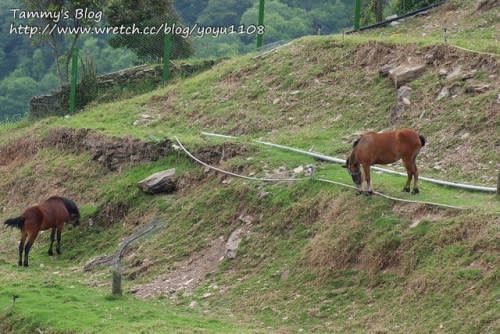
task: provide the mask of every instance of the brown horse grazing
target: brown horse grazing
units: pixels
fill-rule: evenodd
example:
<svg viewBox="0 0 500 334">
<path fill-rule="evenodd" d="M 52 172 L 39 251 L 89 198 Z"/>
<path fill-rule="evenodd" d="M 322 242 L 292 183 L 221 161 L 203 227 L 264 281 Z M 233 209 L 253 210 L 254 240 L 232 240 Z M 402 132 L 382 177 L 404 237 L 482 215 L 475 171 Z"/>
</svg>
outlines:
<svg viewBox="0 0 500 334">
<path fill-rule="evenodd" d="M 49 257 L 53 255 L 52 248 L 56 232 L 57 232 L 57 239 L 56 250 L 58 254 L 61 254 L 60 246 L 62 229 L 65 223 L 70 223 L 76 226 L 79 225 L 79 221 L 80 215 L 79 210 L 75 203 L 71 200 L 63 197 L 53 196 L 38 205 L 27 208 L 20 217 L 12 218 L 5 221 L 6 225 L 19 228 L 21 231 L 21 238 L 19 244 L 19 266 L 28 266 L 28 257 L 30 249 L 34 242 L 40 230 L 52 229 L 50 237 L 50 244 L 48 252 Z M 24 251 L 24 263 L 23 260 L 23 249 Z M 25 242 L 28 237 L 28 241 Z"/>
<path fill-rule="evenodd" d="M 412 194 L 419 193 L 418 182 L 418 170 L 415 162 L 417 155 L 426 142 L 425 138 L 412 129 L 403 128 L 398 130 L 379 133 L 375 132 L 367 132 L 354 142 L 352 151 L 344 166 L 348 171 L 358 189 L 357 194 L 360 194 L 363 190 L 362 184 L 363 180 L 360 169 L 360 164 L 363 165 L 363 169 L 368 188 L 368 190 L 364 193 L 368 195 L 373 193 L 373 191 L 370 174 L 370 166 L 376 164 L 387 164 L 395 162 L 402 158 L 408 176 L 407 181 L 402 191 L 409 193 L 412 176 L 414 179 L 414 184 Z"/>
</svg>

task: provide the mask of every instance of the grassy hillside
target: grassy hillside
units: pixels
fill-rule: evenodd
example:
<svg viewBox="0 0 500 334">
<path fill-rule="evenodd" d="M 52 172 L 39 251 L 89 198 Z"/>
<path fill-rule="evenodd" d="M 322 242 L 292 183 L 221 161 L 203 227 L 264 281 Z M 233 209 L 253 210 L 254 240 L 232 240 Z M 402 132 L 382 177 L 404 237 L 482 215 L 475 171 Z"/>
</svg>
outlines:
<svg viewBox="0 0 500 334">
<path fill-rule="evenodd" d="M 256 138 L 346 158 L 358 131 L 412 126 L 428 139 L 417 161 L 422 175 L 477 184 L 495 185 L 498 173 L 499 85 L 500 76 L 497 56 L 468 52 L 441 43 L 434 27 L 440 18 L 461 17 L 454 29 L 465 47 L 498 55 L 498 21 L 492 11 L 477 11 L 474 3 L 452 1 L 424 17 L 411 19 L 401 25 L 356 35 L 304 37 L 266 55 L 253 54 L 225 61 L 210 70 L 143 95 L 110 103 L 93 105 L 68 118 L 50 118 L 35 122 L 27 120 L 0 125 L 0 219 L 16 216 L 24 208 L 54 193 L 74 198 L 81 208 L 83 226 L 64 229 L 61 257 L 47 257 L 48 232 L 40 235 L 31 253 L 29 269 L 16 267 L 18 231 L 0 228 L 0 333 L 97 333 L 220 332 L 417 333 L 495 333 L 499 328 L 499 203 L 496 194 L 459 190 L 421 182 L 419 196 L 400 193 L 405 178 L 374 173 L 374 187 L 383 193 L 408 200 L 430 201 L 461 207 L 456 209 L 392 201 L 378 196 L 355 196 L 354 190 L 318 181 L 319 177 L 350 184 L 350 178 L 340 165 L 323 163 L 303 155 L 267 147 L 251 142 Z M 209 170 L 193 162 L 183 152 L 173 150 L 157 160 L 125 157 L 110 167 L 98 150 L 116 150 L 117 143 L 138 140 L 155 143 L 176 137 L 201 159 L 226 170 L 253 177 L 302 178 L 295 182 L 266 183 L 235 178 Z M 82 267 L 91 259 L 113 253 L 124 238 L 157 216 L 163 221 L 163 227 L 132 244 L 122 261 L 125 296 L 112 298 L 110 266 L 98 266 L 87 272 Z M 378 72 L 386 65 L 426 62 L 426 72 L 406 84 L 412 92 L 395 117 L 397 89 L 392 81 Z M 177 171 L 179 189 L 172 195 L 145 195 L 135 184 L 154 172 L 174 167 Z M 225 242 L 237 232 L 242 239 L 234 259 L 224 258 Z M 239 136 L 231 140 L 200 136 L 201 130 Z M 293 169 L 313 163 L 317 170 L 311 179 Z M 436 99 L 445 86 L 451 92 L 447 97 Z M 484 87 L 476 92 L 468 87 Z M 401 170 L 399 162 L 391 167 Z"/>
</svg>

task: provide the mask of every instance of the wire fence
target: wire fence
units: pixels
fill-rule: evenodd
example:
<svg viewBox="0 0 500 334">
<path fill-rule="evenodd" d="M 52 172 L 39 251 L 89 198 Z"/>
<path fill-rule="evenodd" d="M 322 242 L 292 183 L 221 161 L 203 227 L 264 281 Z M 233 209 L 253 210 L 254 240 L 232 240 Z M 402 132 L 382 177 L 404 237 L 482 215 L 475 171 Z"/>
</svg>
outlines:
<svg viewBox="0 0 500 334">
<path fill-rule="evenodd" d="M 392 15 L 400 15 L 424 6 L 441 2 L 432 0 L 343 0 L 329 1 L 319 0 L 306 3 L 294 0 L 202 1 L 196 4 L 190 1 L 178 0 L 174 4 L 169 2 L 144 2 L 144 8 L 126 1 L 112 1 L 103 8 L 96 7 L 93 2 L 83 2 L 80 9 L 61 1 L 60 17 L 54 17 L 58 12 L 41 7 L 13 10 L 16 6 L 13 0 L 0 5 L 0 27 L 9 32 L 0 43 L 5 45 L 18 44 L 32 57 L 27 70 L 18 63 L 0 69 L 0 87 L 3 92 L 0 101 L 4 107 L 0 116 L 0 120 L 23 117 L 30 108 L 30 115 L 37 117 L 49 114 L 63 115 L 74 112 L 94 100 L 105 101 L 148 91 L 167 81 L 175 74 L 187 75 L 214 64 L 192 60 L 228 57 L 255 51 L 261 43 L 261 53 L 301 36 L 336 33 L 349 30 L 356 26 L 374 23 Z M 186 70 L 170 61 L 189 58 Z M 30 18 L 28 13 L 45 13 L 44 18 L 40 15 Z M 32 99 L 40 95 L 46 97 Z"/>
</svg>

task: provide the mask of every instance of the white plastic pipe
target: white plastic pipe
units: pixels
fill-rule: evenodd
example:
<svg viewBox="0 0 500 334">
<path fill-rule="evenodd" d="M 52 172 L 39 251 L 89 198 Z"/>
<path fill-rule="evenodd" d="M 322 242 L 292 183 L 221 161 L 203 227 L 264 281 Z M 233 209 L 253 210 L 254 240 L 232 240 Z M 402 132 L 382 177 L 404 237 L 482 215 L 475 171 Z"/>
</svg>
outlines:
<svg viewBox="0 0 500 334">
<path fill-rule="evenodd" d="M 344 159 L 328 156 L 321 153 L 308 151 L 283 145 L 276 144 L 269 142 L 257 140 L 252 141 L 263 145 L 274 147 L 307 155 L 314 157 L 320 160 L 328 161 L 338 163 L 345 163 Z M 488 192 L 495 192 L 497 191 L 496 187 L 490 187 L 486 186 L 465 184 L 451 181 L 442 180 L 421 176 L 419 176 L 419 180 L 424 180 L 436 184 L 471 190 L 481 191 Z M 408 174 L 376 166 L 372 166 L 372 169 L 388 173 L 404 176 Z M 230 139 L 237 139 L 237 137 L 218 134 L 207 132 L 202 132 L 202 135 L 211 136 Z"/>
</svg>

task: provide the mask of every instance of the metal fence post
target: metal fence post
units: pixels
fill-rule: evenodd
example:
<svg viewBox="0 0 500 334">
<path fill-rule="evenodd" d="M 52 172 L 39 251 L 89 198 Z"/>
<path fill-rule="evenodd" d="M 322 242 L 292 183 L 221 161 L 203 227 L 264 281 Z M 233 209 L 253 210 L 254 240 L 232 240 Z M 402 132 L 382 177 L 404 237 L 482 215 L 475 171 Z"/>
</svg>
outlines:
<svg viewBox="0 0 500 334">
<path fill-rule="evenodd" d="M 265 0 L 259 0 L 259 9 L 258 22 L 258 26 L 263 26 L 264 22 L 264 10 Z M 257 48 L 261 47 L 263 42 L 263 34 L 257 34 Z"/>
<path fill-rule="evenodd" d="M 165 34 L 164 37 L 163 61 L 163 69 L 162 78 L 163 82 L 167 82 L 169 79 L 169 72 L 170 54 L 172 42 L 172 35 L 170 34 Z"/>
<path fill-rule="evenodd" d="M 496 190 L 497 199 L 500 199 L 500 171 L 498 172 L 497 185 L 497 192 Z"/>
<path fill-rule="evenodd" d="M 360 25 L 361 7 L 361 0 L 356 0 L 355 3 L 354 23 L 354 30 L 358 30 L 360 29 Z"/>
<path fill-rule="evenodd" d="M 115 295 L 122 295 L 121 280 L 121 270 L 119 262 L 116 262 L 112 267 L 112 294 Z"/>
<path fill-rule="evenodd" d="M 75 110 L 76 102 L 77 77 L 78 59 L 78 47 L 77 49 L 76 47 L 72 49 L 71 68 L 71 79 L 70 86 L 69 107 L 69 114 L 73 114 Z"/>
</svg>

